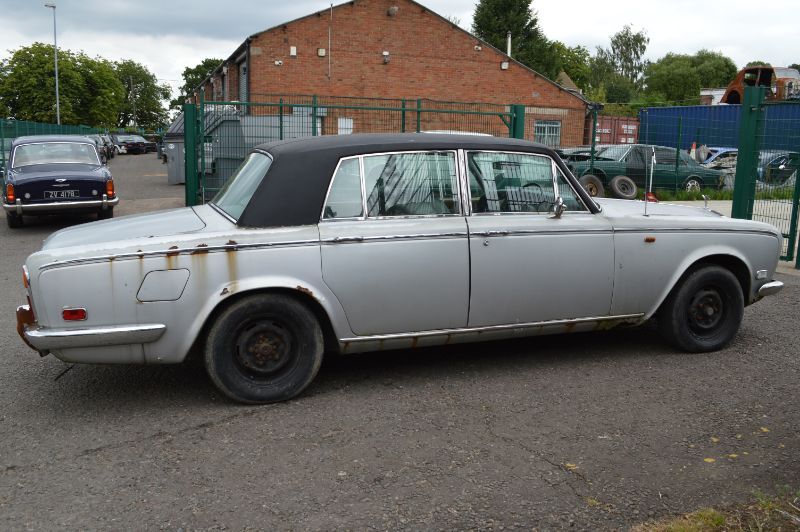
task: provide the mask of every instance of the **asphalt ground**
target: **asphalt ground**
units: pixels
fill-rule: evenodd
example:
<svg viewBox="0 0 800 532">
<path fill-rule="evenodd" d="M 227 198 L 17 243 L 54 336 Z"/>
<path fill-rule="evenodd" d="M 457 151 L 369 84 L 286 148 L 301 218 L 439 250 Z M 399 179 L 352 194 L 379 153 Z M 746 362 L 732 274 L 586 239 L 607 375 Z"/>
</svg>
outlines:
<svg viewBox="0 0 800 532">
<path fill-rule="evenodd" d="M 20 265 L 51 231 L 92 218 L 43 218 L 14 231 L 1 226 L 0 375 L 0 529 L 380 529 L 616 529 L 659 517 L 748 500 L 754 490 L 770 491 L 781 485 L 800 486 L 800 394 L 797 328 L 800 311 L 800 276 L 777 275 L 787 286 L 779 295 L 747 308 L 741 331 L 731 346 L 721 352 L 691 355 L 676 351 L 657 336 L 653 327 L 327 358 L 315 382 L 300 398 L 281 404 L 255 407 L 233 404 L 215 390 L 202 369 L 191 365 L 165 367 L 69 366 L 52 357 L 41 358 L 22 344 L 14 329 L 14 308 L 24 301 Z M 122 201 L 119 214 L 182 204 L 183 187 L 166 185 L 166 168 L 152 154 L 121 156 L 110 161 Z"/>
</svg>

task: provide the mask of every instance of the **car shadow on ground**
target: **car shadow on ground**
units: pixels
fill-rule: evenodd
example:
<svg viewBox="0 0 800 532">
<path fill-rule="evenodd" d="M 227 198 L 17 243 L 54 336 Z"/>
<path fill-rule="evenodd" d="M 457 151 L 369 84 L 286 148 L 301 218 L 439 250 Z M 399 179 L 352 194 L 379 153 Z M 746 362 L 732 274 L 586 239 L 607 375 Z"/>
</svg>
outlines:
<svg viewBox="0 0 800 532">
<path fill-rule="evenodd" d="M 460 378 L 466 373 L 486 379 L 511 378 L 523 372 L 535 374 L 539 370 L 570 368 L 599 360 L 615 364 L 637 357 L 647 358 L 682 355 L 657 336 L 652 325 L 648 324 L 640 328 L 536 337 L 511 340 L 346 355 L 328 354 L 314 382 L 295 402 L 314 396 L 321 396 L 345 389 L 357 399 L 360 390 L 367 394 L 377 385 L 392 383 L 408 388 L 423 387 L 431 383 Z M 156 406 L 237 406 L 215 389 L 197 358 L 181 364 L 160 366 L 69 365 L 51 359 L 47 369 L 42 371 L 39 378 L 51 378 L 54 382 L 40 384 L 51 393 L 36 393 L 32 401 L 41 404 L 56 400 L 59 410 L 77 410 L 100 403 L 109 408 L 144 409 Z"/>
</svg>

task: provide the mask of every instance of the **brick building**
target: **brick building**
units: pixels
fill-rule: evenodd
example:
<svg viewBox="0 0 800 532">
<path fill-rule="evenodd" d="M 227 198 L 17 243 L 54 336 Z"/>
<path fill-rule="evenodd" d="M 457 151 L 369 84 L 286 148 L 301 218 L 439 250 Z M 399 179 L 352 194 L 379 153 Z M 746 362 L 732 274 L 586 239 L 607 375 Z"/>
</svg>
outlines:
<svg viewBox="0 0 800 532">
<path fill-rule="evenodd" d="M 268 95 L 316 94 L 332 97 L 406 99 L 413 101 L 420 98 L 445 102 L 480 102 L 497 105 L 522 104 L 526 106 L 525 137 L 556 146 L 580 145 L 584 142 L 588 102 L 576 91 L 565 88 L 537 73 L 413 0 L 354 0 L 257 33 L 247 38 L 200 86 L 206 101 L 269 101 Z M 366 131 L 357 118 L 342 118 L 342 113 L 327 113 L 323 133 Z"/>
</svg>

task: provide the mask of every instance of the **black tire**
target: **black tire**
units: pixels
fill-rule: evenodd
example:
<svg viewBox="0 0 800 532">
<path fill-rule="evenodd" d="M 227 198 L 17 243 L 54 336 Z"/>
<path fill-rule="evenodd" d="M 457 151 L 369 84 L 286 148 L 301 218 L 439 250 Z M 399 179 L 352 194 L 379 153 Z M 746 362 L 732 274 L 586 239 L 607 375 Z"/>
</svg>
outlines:
<svg viewBox="0 0 800 532">
<path fill-rule="evenodd" d="M 604 189 L 602 181 L 597 177 L 590 174 L 586 174 L 579 179 L 579 182 L 589 195 L 593 197 L 604 197 Z"/>
<path fill-rule="evenodd" d="M 629 177 L 622 175 L 618 175 L 611 179 L 609 186 L 615 198 L 631 200 L 636 199 L 638 193 L 638 189 L 634 181 Z"/>
<path fill-rule="evenodd" d="M 12 213 L 7 213 L 7 223 L 9 228 L 21 228 L 24 224 L 23 217 L 20 215 Z"/>
<path fill-rule="evenodd" d="M 292 297 L 278 294 L 257 294 L 237 301 L 220 314 L 210 328 L 206 342 L 204 355 L 206 370 L 217 388 L 231 399 L 244 403 L 259 404 L 288 400 L 300 394 L 316 376 L 323 358 L 324 344 L 322 331 L 313 313 L 303 304 Z"/>
<path fill-rule="evenodd" d="M 684 183 L 684 191 L 700 191 L 703 187 L 703 183 L 702 179 L 696 176 L 689 176 Z"/>
<path fill-rule="evenodd" d="M 112 207 L 108 207 L 110 208 L 99 210 L 97 216 L 98 220 L 110 219 L 113 218 L 113 212 L 114 208 Z"/>
<path fill-rule="evenodd" d="M 718 266 L 708 265 L 694 270 L 675 287 L 662 305 L 657 316 L 658 326 L 662 335 L 675 346 L 689 352 L 705 352 L 721 349 L 731 341 L 738 331 L 743 316 L 744 300 L 742 289 L 736 277 L 728 270 Z"/>
</svg>

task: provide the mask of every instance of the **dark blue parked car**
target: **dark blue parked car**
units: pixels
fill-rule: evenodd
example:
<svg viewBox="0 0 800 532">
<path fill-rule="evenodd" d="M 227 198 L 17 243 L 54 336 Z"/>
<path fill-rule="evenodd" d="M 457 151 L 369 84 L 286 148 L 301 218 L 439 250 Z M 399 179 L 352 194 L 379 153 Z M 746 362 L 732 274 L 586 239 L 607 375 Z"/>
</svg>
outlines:
<svg viewBox="0 0 800 532">
<path fill-rule="evenodd" d="M 53 135 L 49 136 L 30 136 L 18 138 L 12 143 L 8 162 L 3 173 L 4 180 L 2 202 L 9 227 L 15 228 L 23 225 L 23 216 L 61 213 L 66 212 L 96 212 L 99 219 L 112 218 L 114 206 L 120 201 L 115 193 L 113 178 L 108 168 L 102 163 L 93 140 L 82 136 Z"/>
</svg>

